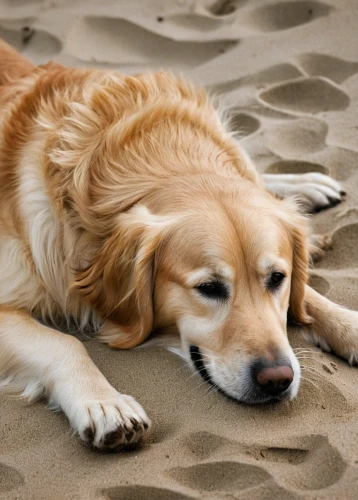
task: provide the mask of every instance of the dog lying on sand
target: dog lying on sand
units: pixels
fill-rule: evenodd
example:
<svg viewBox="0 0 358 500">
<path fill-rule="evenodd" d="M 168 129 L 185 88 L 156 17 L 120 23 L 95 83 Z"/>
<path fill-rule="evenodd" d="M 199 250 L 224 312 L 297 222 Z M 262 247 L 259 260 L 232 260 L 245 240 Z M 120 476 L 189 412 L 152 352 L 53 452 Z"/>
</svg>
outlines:
<svg viewBox="0 0 358 500">
<path fill-rule="evenodd" d="M 126 77 L 112 71 L 70 69 L 52 63 L 38 68 L 1 41 L 0 56 L 1 149 L 0 154 L 0 369 L 1 385 L 20 390 L 30 401 L 45 395 L 51 407 L 62 409 L 80 438 L 101 449 L 112 449 L 138 441 L 150 426 L 150 420 L 138 402 L 113 388 L 92 362 L 81 342 L 60 330 L 96 331 L 100 340 L 121 349 L 140 345 L 154 330 L 177 329 L 185 357 L 203 378 L 237 401 L 256 403 L 292 399 L 297 394 L 301 369 L 287 339 L 286 326 L 288 313 L 314 343 L 354 363 L 358 358 L 358 314 L 334 304 L 307 286 L 310 245 L 306 221 L 291 199 L 279 199 L 288 194 L 301 194 L 310 210 L 326 208 L 342 200 L 338 183 L 322 174 L 261 177 L 227 128 L 206 92 L 164 72 Z"/>
</svg>

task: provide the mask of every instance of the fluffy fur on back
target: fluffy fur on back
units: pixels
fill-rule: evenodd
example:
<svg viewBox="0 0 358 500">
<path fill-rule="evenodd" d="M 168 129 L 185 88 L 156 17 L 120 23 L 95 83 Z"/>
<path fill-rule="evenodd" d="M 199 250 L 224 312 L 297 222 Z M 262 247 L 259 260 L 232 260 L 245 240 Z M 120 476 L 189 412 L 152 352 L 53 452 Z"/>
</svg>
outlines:
<svg viewBox="0 0 358 500">
<path fill-rule="evenodd" d="M 85 329 L 98 327 L 97 310 L 101 317 L 119 317 L 119 308 L 103 297 L 94 283 L 85 286 L 90 276 L 94 276 L 94 260 L 98 266 L 96 273 L 101 273 L 100 256 L 118 242 L 117 255 L 128 243 L 128 229 L 122 231 L 121 215 L 149 194 L 172 179 L 194 174 L 214 173 L 231 177 L 240 174 L 257 183 L 261 182 L 255 170 L 248 166 L 231 135 L 224 130 L 218 115 L 206 93 L 167 73 L 123 77 L 113 72 L 66 69 L 54 64 L 34 70 L 16 83 L 8 82 L 0 92 L 4 118 L 2 128 L 0 204 L 1 232 L 7 237 L 6 244 L 14 248 L 14 265 L 10 267 L 3 286 L 8 296 L 0 297 L 3 302 L 25 308 L 43 321 Z M 127 330 L 130 324 L 128 311 L 124 320 Z M 18 262 L 21 253 L 21 270 Z"/>
</svg>

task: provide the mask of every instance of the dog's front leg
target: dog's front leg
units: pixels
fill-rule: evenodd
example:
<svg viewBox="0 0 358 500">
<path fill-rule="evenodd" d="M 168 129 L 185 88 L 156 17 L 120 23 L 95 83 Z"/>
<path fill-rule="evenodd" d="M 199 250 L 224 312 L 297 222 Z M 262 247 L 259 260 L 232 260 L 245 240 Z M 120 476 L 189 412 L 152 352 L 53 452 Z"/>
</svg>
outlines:
<svg viewBox="0 0 358 500">
<path fill-rule="evenodd" d="M 332 302 L 319 294 L 311 288 L 306 285 L 305 298 L 305 303 L 307 312 L 313 319 L 313 323 L 309 327 L 305 327 L 303 333 L 306 338 L 328 352 L 332 351 L 352 364 L 358 364 L 358 312 L 347 309 Z"/>
<path fill-rule="evenodd" d="M 140 405 L 133 397 L 121 394 L 114 389 L 91 360 L 81 342 L 70 335 L 66 335 L 38 323 L 27 313 L 12 309 L 0 308 L 0 386 L 9 385 L 21 390 L 31 401 L 45 394 L 51 406 L 62 409 L 67 416 L 72 427 L 84 441 L 90 441 L 95 447 L 103 449 L 113 449 L 125 444 L 136 442 L 149 429 L 150 421 Z"/>
</svg>

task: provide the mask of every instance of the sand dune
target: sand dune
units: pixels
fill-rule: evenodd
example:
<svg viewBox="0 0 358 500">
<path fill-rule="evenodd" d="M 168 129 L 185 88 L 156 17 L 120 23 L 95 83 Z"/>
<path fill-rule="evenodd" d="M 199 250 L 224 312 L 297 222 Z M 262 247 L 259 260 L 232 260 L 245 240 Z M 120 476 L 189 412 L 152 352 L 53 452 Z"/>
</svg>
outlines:
<svg viewBox="0 0 358 500">
<path fill-rule="evenodd" d="M 311 283 L 320 293 L 348 307 L 358 309 L 358 6 L 356 0 L 269 0 L 119 0 L 1 0 L 0 5 L 0 35 L 38 65 L 52 59 L 72 66 L 114 68 L 126 73 L 169 67 L 221 94 L 224 102 L 233 109 L 232 123 L 262 172 L 277 173 L 319 172 L 328 173 L 341 181 L 347 195 L 345 203 L 313 217 L 312 224 L 317 232 L 332 232 L 334 246 L 312 272 Z M 0 499 L 95 499 L 110 500 L 259 499 L 272 500 L 357 498 L 358 476 L 358 370 L 306 343 L 295 330 L 289 335 L 302 364 L 304 379 L 298 396 L 292 403 L 268 407 L 252 407 L 236 404 L 211 391 L 173 354 L 159 347 L 140 351 L 116 352 L 92 340 L 86 342 L 90 355 L 115 387 L 138 398 L 154 421 L 153 434 L 137 449 L 115 454 L 96 453 L 70 435 L 65 417 L 48 411 L 42 403 L 26 406 L 14 398 L 0 396 Z"/>
</svg>

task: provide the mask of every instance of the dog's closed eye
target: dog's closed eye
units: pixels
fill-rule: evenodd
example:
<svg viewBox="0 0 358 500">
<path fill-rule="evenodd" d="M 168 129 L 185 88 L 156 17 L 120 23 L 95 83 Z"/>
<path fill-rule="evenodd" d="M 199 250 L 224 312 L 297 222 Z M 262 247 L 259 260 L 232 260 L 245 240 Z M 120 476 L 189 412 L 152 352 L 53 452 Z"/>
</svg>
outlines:
<svg viewBox="0 0 358 500">
<path fill-rule="evenodd" d="M 194 288 L 199 292 L 199 294 L 203 297 L 214 300 L 219 300 L 224 301 L 228 299 L 230 295 L 228 286 L 223 282 L 216 278 L 211 280 L 207 282 L 201 283 Z"/>
<path fill-rule="evenodd" d="M 279 288 L 283 281 L 285 277 L 285 274 L 278 272 L 275 271 L 270 275 L 266 285 L 268 289 L 273 291 L 278 288 Z"/>
</svg>

